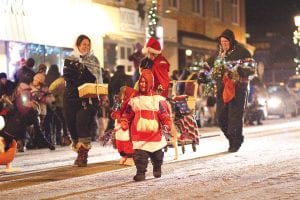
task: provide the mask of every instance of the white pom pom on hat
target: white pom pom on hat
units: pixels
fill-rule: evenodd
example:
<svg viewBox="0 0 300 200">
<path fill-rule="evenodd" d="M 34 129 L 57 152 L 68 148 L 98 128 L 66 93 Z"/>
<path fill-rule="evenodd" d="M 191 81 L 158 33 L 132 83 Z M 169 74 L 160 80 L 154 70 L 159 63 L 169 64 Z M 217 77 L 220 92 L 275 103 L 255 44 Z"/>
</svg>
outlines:
<svg viewBox="0 0 300 200">
<path fill-rule="evenodd" d="M 143 54 L 150 53 L 157 54 L 161 54 L 162 50 L 161 52 L 161 47 L 159 42 L 153 37 L 150 37 L 148 41 L 144 47 L 143 46 L 142 52 Z"/>
</svg>

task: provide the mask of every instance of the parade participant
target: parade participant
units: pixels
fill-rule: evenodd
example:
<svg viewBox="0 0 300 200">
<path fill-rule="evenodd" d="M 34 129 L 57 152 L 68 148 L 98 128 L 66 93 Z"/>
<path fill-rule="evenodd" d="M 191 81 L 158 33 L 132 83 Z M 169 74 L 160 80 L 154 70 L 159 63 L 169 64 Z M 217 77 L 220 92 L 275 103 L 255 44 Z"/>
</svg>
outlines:
<svg viewBox="0 0 300 200">
<path fill-rule="evenodd" d="M 151 37 L 146 44 L 142 50 L 143 53 L 146 54 L 149 59 L 153 60 L 153 64 L 151 68 L 152 73 L 153 71 L 154 81 L 154 91 L 158 91 L 160 92 L 162 96 L 167 97 L 168 95 L 168 91 L 170 79 L 169 76 L 169 71 L 170 65 L 166 58 L 162 55 L 162 51 L 160 43 L 153 37 Z"/>
<path fill-rule="evenodd" d="M 85 35 L 79 35 L 76 41 L 74 49 L 70 56 L 64 60 L 63 76 L 66 82 L 66 86 L 64 94 L 64 109 L 66 116 L 67 125 L 71 135 L 72 142 L 72 147 L 77 153 L 77 157 L 74 164 L 79 167 L 83 167 L 87 166 L 88 153 L 91 147 L 91 137 L 99 103 L 96 99 L 92 99 L 92 103 L 91 105 L 89 99 L 80 98 L 78 88 L 81 85 L 85 83 L 95 83 L 98 79 L 98 83 L 102 83 L 102 76 L 98 60 L 91 52 L 91 39 Z"/>
<path fill-rule="evenodd" d="M 236 81 L 231 80 L 229 72 L 225 72 L 217 81 L 217 92 L 216 97 L 217 109 L 216 111 L 218 124 L 224 134 L 229 141 L 229 152 L 234 152 L 238 151 L 242 144 L 244 139 L 243 132 L 243 117 L 246 101 L 248 82 L 248 78 L 249 74 L 246 73 L 240 68 L 237 70 L 240 76 L 239 80 L 235 82 Z M 231 30 L 227 29 L 218 37 L 219 45 L 219 52 L 215 59 L 219 59 L 227 61 L 234 61 L 242 59 L 252 58 L 250 52 L 235 40 L 234 34 Z"/>
<path fill-rule="evenodd" d="M 128 60 L 133 62 L 134 64 L 134 69 L 135 67 L 134 73 L 132 77 L 133 83 L 136 83 L 138 80 L 140 75 L 139 71 L 139 67 L 141 62 L 144 57 L 143 52 L 142 54 L 142 50 L 143 46 L 139 43 L 136 43 L 134 47 L 134 53 L 131 54 L 128 58 Z"/>
<path fill-rule="evenodd" d="M 123 130 L 127 130 L 130 124 L 130 130 L 131 140 L 133 144 L 134 153 L 133 157 L 136 168 L 136 175 L 132 178 L 136 181 L 141 181 L 145 180 L 145 174 L 147 170 L 149 156 L 153 166 L 153 176 L 157 178 L 161 177 L 161 167 L 163 163 L 164 152 L 162 150 L 167 144 L 166 139 L 162 134 L 162 130 L 163 128 L 170 131 L 172 122 L 170 116 L 170 110 L 167 104 L 165 97 L 155 94 L 153 90 L 154 82 L 154 77 L 152 71 L 145 68 L 140 75 L 139 84 L 139 90 L 137 95 L 129 100 L 121 119 L 121 126 Z"/>
<path fill-rule="evenodd" d="M 130 138 L 130 136 L 129 129 L 125 130 L 122 129 L 121 126 L 120 120 L 123 112 L 127 105 L 129 100 L 136 95 L 137 91 L 132 88 L 127 86 L 126 86 L 121 87 L 121 88 L 118 96 L 115 96 L 115 102 L 111 116 L 115 121 L 115 129 L 114 127 L 115 135 L 114 139 L 115 137 L 116 146 L 121 157 L 119 164 L 128 165 L 128 166 L 132 166 L 134 165 L 133 156 L 133 152 L 134 152 Z"/>
</svg>

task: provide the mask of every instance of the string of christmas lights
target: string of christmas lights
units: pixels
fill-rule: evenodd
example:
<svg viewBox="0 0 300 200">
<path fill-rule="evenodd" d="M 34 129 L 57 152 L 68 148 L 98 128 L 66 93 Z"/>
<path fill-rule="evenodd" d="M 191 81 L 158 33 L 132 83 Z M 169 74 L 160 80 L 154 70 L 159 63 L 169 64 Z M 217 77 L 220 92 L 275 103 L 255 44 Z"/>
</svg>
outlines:
<svg viewBox="0 0 300 200">
<path fill-rule="evenodd" d="M 151 6 L 148 11 L 148 36 L 151 37 L 149 36 L 154 36 L 155 38 L 156 34 L 156 26 L 157 28 L 159 18 L 157 14 L 157 2 L 156 0 L 152 0 Z"/>
</svg>

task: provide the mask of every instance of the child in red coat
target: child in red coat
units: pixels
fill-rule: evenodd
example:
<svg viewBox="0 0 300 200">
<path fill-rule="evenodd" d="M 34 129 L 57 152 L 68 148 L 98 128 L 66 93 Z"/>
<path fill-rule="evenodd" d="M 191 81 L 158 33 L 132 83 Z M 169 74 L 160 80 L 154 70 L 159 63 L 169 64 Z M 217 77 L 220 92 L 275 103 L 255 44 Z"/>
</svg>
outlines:
<svg viewBox="0 0 300 200">
<path fill-rule="evenodd" d="M 123 165 L 132 166 L 134 165 L 133 157 L 133 153 L 134 151 L 132 147 L 132 143 L 130 137 L 129 129 L 125 130 L 124 131 L 121 127 L 120 121 L 122 113 L 123 113 L 126 106 L 131 97 L 135 96 L 137 92 L 136 90 L 127 86 L 125 86 L 120 89 L 119 97 L 115 97 L 115 104 L 114 109 L 111 116 L 115 121 L 115 129 L 114 127 L 115 135 L 115 140 L 117 149 L 122 158 L 120 159 L 119 163 Z"/>
<path fill-rule="evenodd" d="M 161 177 L 161 167 L 163 163 L 164 152 L 162 150 L 167 144 L 166 138 L 162 135 L 162 129 L 165 128 L 170 132 L 171 126 L 172 124 L 170 116 L 170 109 L 166 101 L 166 98 L 153 92 L 154 82 L 154 77 L 150 69 L 143 69 L 139 81 L 139 90 L 138 94 L 131 98 L 130 98 L 122 115 L 121 122 L 121 126 L 123 130 L 128 130 L 130 125 L 131 140 L 133 145 L 134 153 L 133 157 L 137 171 L 135 176 L 132 178 L 136 181 L 141 181 L 145 180 L 145 174 L 147 170 L 148 161 L 149 157 L 153 166 L 153 176 L 157 178 Z"/>
</svg>

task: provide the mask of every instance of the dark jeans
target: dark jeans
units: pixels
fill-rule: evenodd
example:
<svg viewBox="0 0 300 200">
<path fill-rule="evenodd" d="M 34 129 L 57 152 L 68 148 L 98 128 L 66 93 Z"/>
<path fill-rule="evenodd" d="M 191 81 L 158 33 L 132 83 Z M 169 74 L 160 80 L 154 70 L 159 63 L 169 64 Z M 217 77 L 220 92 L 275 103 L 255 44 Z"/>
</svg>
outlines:
<svg viewBox="0 0 300 200">
<path fill-rule="evenodd" d="M 246 101 L 247 93 L 247 83 L 237 83 L 236 88 L 236 96 L 229 103 L 225 104 L 224 103 L 222 95 L 222 91 L 218 91 L 217 96 L 217 108 L 216 115 L 217 113 L 218 124 L 224 134 L 229 141 L 230 145 L 231 146 L 240 147 L 243 142 L 244 137 L 243 134 L 243 118 Z"/>
<path fill-rule="evenodd" d="M 164 152 L 161 150 L 160 150 L 153 152 L 149 152 L 144 150 L 136 149 L 134 151 L 133 157 L 137 171 L 137 175 L 143 175 L 145 174 L 147 170 L 149 156 L 153 165 L 153 169 L 158 168 L 160 168 L 163 163 Z"/>
<path fill-rule="evenodd" d="M 70 132 L 72 140 L 77 142 L 79 138 L 91 138 L 92 136 L 92 131 L 94 128 L 96 121 L 95 123 L 96 118 L 95 117 L 97 113 L 97 108 L 93 105 L 87 103 L 87 108 L 84 108 L 81 101 L 65 101 L 64 106 L 66 116 L 66 120 L 68 128 Z M 84 100 L 82 101 L 86 101 L 88 100 Z"/>
</svg>

